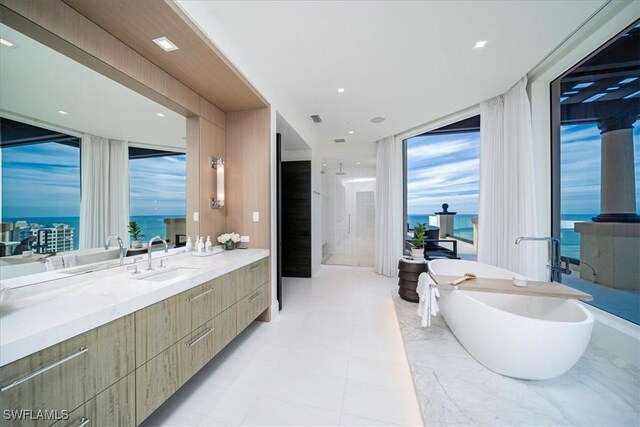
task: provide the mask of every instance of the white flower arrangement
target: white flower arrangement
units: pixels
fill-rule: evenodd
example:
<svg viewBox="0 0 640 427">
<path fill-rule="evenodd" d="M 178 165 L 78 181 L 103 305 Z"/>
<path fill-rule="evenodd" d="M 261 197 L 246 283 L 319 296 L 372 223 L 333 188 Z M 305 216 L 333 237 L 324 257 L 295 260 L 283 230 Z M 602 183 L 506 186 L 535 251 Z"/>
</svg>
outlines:
<svg viewBox="0 0 640 427">
<path fill-rule="evenodd" d="M 221 235 L 217 238 L 217 241 L 222 244 L 224 244 L 228 242 L 229 241 L 236 243 L 240 242 L 240 235 L 237 233 L 231 232 L 233 233 L 225 233 Z"/>
</svg>

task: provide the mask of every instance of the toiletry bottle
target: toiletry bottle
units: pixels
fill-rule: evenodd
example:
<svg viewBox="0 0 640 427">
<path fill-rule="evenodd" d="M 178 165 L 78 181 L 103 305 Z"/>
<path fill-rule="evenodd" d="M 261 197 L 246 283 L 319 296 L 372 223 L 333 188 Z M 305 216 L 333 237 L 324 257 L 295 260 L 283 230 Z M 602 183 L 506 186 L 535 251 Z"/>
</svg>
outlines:
<svg viewBox="0 0 640 427">
<path fill-rule="evenodd" d="M 205 245 L 205 249 L 206 253 L 210 253 L 212 250 L 212 243 L 210 237 L 211 236 L 207 236 L 207 239 Z"/>
<path fill-rule="evenodd" d="M 204 244 L 203 239 L 204 238 L 200 237 L 197 244 L 197 252 L 200 253 L 204 253 Z"/>
<path fill-rule="evenodd" d="M 190 237 L 188 235 L 187 241 L 185 247 L 186 252 L 188 252 L 192 251 L 194 247 Z"/>
</svg>

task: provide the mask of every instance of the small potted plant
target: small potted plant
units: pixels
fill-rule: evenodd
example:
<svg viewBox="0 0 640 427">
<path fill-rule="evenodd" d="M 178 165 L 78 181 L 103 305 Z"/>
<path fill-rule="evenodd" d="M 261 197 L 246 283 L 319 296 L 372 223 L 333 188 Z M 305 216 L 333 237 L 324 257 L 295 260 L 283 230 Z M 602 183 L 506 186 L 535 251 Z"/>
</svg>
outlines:
<svg viewBox="0 0 640 427">
<path fill-rule="evenodd" d="M 128 227 L 128 231 L 131 236 L 132 240 L 131 247 L 134 248 L 140 248 L 143 246 L 141 238 L 145 235 L 141 233 L 141 229 L 136 221 L 130 221 Z"/>
<path fill-rule="evenodd" d="M 225 233 L 221 235 L 217 238 L 218 242 L 224 245 L 225 250 L 231 250 L 235 249 L 235 244 L 239 242 L 240 240 L 240 235 L 237 233 L 232 232 L 230 233 Z"/>
<path fill-rule="evenodd" d="M 420 259 L 424 258 L 424 248 L 426 232 L 426 223 L 419 223 L 415 225 L 413 232 L 413 237 L 411 242 L 412 246 L 411 253 L 413 258 L 417 258 Z"/>
</svg>

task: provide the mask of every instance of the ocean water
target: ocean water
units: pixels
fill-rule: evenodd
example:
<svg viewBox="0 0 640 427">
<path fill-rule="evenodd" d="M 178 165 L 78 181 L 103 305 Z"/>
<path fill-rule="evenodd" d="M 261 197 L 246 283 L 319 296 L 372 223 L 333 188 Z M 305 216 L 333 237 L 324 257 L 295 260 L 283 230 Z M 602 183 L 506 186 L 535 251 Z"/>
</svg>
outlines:
<svg viewBox="0 0 640 427">
<path fill-rule="evenodd" d="M 576 259 L 580 259 L 580 235 L 574 231 L 574 223 L 580 222 L 590 221 L 592 217 L 598 214 L 563 214 L 561 217 L 561 255 L 567 257 Z M 472 218 L 478 217 L 478 214 L 458 214 L 454 216 L 454 235 L 467 240 L 473 240 L 473 235 Z M 416 214 L 411 214 L 407 216 L 407 221 L 411 229 L 418 223 L 429 223 L 430 219 L 433 223 L 436 219 L 436 215 Z"/>
<path fill-rule="evenodd" d="M 62 223 L 74 228 L 73 240 L 74 244 L 73 249 L 79 249 L 79 217 L 21 217 L 19 218 L 3 218 L 3 222 L 15 223 L 17 221 L 26 221 L 31 224 L 34 223 L 44 225 L 50 225 L 54 223 Z M 132 216 L 131 221 L 137 221 L 144 235 L 145 240 L 157 235 L 166 237 L 166 227 L 164 223 L 164 218 L 176 218 L 181 217 L 178 215 L 157 215 L 153 216 Z"/>
</svg>

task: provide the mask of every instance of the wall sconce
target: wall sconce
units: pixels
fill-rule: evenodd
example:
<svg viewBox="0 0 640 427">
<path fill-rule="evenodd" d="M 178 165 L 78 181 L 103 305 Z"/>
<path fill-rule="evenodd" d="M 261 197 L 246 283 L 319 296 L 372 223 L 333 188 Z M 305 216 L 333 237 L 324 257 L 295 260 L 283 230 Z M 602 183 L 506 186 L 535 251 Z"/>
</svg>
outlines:
<svg viewBox="0 0 640 427">
<path fill-rule="evenodd" d="M 216 170 L 216 197 L 211 199 L 211 209 L 222 208 L 224 205 L 224 201 L 225 197 L 224 192 L 224 160 L 221 158 L 210 158 L 210 167 Z"/>
</svg>

